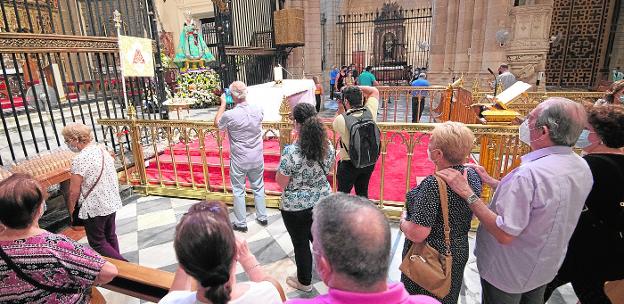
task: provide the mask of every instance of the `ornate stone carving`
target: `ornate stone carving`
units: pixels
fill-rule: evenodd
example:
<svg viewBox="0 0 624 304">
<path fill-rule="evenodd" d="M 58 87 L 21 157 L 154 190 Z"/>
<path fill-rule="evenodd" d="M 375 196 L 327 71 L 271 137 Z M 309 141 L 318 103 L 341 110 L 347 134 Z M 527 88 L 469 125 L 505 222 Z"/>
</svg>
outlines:
<svg viewBox="0 0 624 304">
<path fill-rule="evenodd" d="M 83 36 L 61 35 L 37 34 L 11 33 L 0 33 L 0 52 L 5 53 L 36 53 L 67 52 L 75 53 L 84 52 L 117 52 L 118 49 L 117 38 Z"/>
</svg>

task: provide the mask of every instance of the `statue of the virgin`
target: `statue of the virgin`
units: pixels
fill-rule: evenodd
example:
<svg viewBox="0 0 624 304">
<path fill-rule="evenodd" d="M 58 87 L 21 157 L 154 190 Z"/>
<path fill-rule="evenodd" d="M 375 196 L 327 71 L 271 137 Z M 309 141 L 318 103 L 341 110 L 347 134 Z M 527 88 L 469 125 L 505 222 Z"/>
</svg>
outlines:
<svg viewBox="0 0 624 304">
<path fill-rule="evenodd" d="M 215 59 L 208 49 L 202 35 L 201 29 L 196 26 L 195 22 L 191 17 L 190 10 L 185 13 L 186 19 L 180 35 L 179 45 L 176 50 L 176 55 L 174 61 L 178 66 L 188 68 L 188 61 L 199 62 L 202 67 L 205 63 Z"/>
</svg>

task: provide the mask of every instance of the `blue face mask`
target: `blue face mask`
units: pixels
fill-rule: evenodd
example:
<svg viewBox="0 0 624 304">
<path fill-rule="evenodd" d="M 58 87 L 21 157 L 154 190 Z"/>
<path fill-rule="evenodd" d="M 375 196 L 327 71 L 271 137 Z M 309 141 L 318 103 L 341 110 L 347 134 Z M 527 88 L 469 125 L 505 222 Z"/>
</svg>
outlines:
<svg viewBox="0 0 624 304">
<path fill-rule="evenodd" d="M 619 98 L 621 103 L 624 104 L 624 94 L 622 94 L 622 96 L 621 94 Z"/>
<path fill-rule="evenodd" d="M 589 141 L 589 134 L 592 132 L 588 131 L 590 130 L 584 129 L 581 133 L 576 143 L 575 142 L 575 147 L 582 149 L 584 149 L 592 145 L 593 143 Z"/>
</svg>

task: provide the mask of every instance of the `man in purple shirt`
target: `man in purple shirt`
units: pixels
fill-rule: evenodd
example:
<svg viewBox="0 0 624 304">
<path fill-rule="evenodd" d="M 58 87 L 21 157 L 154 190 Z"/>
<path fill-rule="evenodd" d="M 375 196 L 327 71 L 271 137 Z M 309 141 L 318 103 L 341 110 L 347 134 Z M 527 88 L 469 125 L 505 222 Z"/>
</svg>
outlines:
<svg viewBox="0 0 624 304">
<path fill-rule="evenodd" d="M 313 251 L 317 271 L 323 281 L 329 288 L 328 294 L 309 299 L 293 299 L 287 302 L 291 304 L 305 304 L 328 303 L 345 304 L 349 303 L 366 304 L 439 304 L 440 302 L 430 297 L 421 295 L 409 295 L 405 289 L 402 283 L 387 284 L 387 274 L 390 261 L 391 241 L 390 227 L 385 217 L 375 205 L 367 199 L 342 193 L 330 195 L 320 200 L 313 210 L 313 223 L 312 227 L 313 245 Z"/>
<path fill-rule="evenodd" d="M 247 87 L 242 81 L 234 81 L 229 88 L 236 107 L 226 112 L 226 101 L 225 94 L 221 96 L 221 105 L 215 117 L 215 124 L 221 130 L 227 130 L 230 146 L 230 167 L 229 171 L 234 199 L 234 211 L 236 219 L 233 223 L 233 229 L 242 232 L 247 232 L 245 194 L 245 182 L 248 177 L 253 194 L 256 210 L 256 221 L 265 227 L 268 223 L 267 218 L 263 177 L 264 171 L 262 128 L 263 113 L 260 108 L 246 103 Z"/>
<path fill-rule="evenodd" d="M 465 199 L 481 224 L 477 233 L 475 252 L 483 290 L 482 303 L 542 303 L 546 285 L 554 278 L 565 256 L 568 244 L 593 183 L 592 175 L 587 163 L 571 149 L 585 126 L 586 116 L 583 106 L 564 98 L 550 98 L 532 110 L 520 128 L 520 140 L 531 146 L 532 152 L 523 156 L 521 165 L 499 181 L 488 175 L 482 167 L 476 167 L 482 180 L 496 190 L 489 208 L 472 191 L 462 174 L 454 170 L 441 170 L 439 174 L 455 192 Z"/>
</svg>

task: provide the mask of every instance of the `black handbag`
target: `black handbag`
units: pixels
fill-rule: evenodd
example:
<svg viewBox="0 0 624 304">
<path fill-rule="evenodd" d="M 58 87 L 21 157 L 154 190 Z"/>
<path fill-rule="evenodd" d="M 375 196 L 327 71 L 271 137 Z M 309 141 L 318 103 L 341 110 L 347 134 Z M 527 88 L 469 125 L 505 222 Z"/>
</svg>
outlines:
<svg viewBox="0 0 624 304">
<path fill-rule="evenodd" d="M 84 220 L 79 218 L 80 208 L 81 208 L 81 204 L 76 203 L 73 213 L 71 215 L 71 225 L 74 226 L 84 226 Z M 104 160 L 105 155 L 103 149 L 102 152 L 102 156 L 101 169 L 98 177 L 95 182 L 92 186 L 83 197 L 84 201 L 89 196 L 95 187 L 99 182 L 103 172 L 104 166 Z"/>
</svg>

